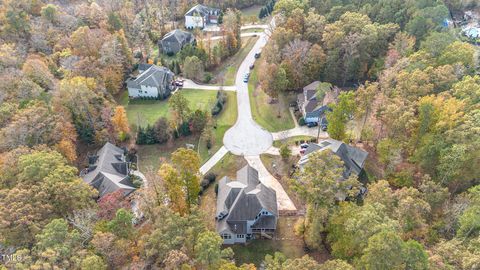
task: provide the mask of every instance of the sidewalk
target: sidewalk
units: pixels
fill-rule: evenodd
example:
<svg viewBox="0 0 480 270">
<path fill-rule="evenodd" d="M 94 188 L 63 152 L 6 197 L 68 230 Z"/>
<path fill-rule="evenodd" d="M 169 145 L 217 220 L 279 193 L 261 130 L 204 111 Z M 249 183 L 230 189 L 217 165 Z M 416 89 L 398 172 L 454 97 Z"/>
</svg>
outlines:
<svg viewBox="0 0 480 270">
<path fill-rule="evenodd" d="M 224 146 L 222 146 L 210 159 L 201 166 L 199 170 L 201 174 L 205 175 L 209 170 L 215 166 L 215 164 L 219 162 L 228 152 L 227 148 Z"/>
</svg>

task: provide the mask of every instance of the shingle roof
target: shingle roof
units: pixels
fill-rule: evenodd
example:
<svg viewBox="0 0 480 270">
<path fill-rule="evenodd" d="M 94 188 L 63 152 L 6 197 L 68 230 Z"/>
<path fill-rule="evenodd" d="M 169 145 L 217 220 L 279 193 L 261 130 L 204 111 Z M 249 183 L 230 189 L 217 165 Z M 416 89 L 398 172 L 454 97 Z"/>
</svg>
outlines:
<svg viewBox="0 0 480 270">
<path fill-rule="evenodd" d="M 153 65 L 138 76 L 134 79 L 127 80 L 127 87 L 139 88 L 141 84 L 142 85 L 149 86 L 159 87 L 169 82 L 168 78 L 169 76 L 173 77 L 174 74 L 168 69 L 165 67 L 161 67 Z"/>
<path fill-rule="evenodd" d="M 258 172 L 248 165 L 237 171 L 237 181 L 232 181 L 227 177 L 222 178 L 219 182 L 217 201 L 217 217 L 222 214 L 224 217 L 217 221 L 217 231 L 221 232 L 227 230 L 237 233 L 246 233 L 246 220 L 255 220 L 256 216 L 264 209 L 275 216 L 275 225 L 278 214 L 276 195 L 274 190 L 262 184 L 258 178 Z"/>
<path fill-rule="evenodd" d="M 127 194 L 136 189 L 131 182 L 128 175 L 128 166 L 124 156 L 124 150 L 108 142 L 97 152 L 97 153 L 94 157 L 90 158 L 90 171 L 83 175 L 82 178 L 86 183 L 96 188 L 99 192 L 99 196 L 102 197 L 107 194 L 122 188 Z"/>
<path fill-rule="evenodd" d="M 194 16 L 192 15 L 196 12 L 201 15 L 204 16 L 209 14 L 209 12 L 214 11 L 219 11 L 219 9 L 213 8 L 208 7 L 203 5 L 198 4 L 190 9 L 190 10 L 186 12 L 185 16 Z"/>
<path fill-rule="evenodd" d="M 164 36 L 162 39 L 162 41 L 167 40 L 171 41 L 175 41 L 182 45 L 189 43 L 192 41 L 193 41 L 193 35 L 189 32 L 184 31 L 177 29 L 175 29 L 164 35 Z"/>
<path fill-rule="evenodd" d="M 316 92 L 321 82 L 319 81 L 315 81 L 311 83 L 303 88 L 304 91 L 313 90 Z"/>
<path fill-rule="evenodd" d="M 322 141 L 317 144 L 312 143 L 306 148 L 304 156 L 300 159 L 299 163 L 300 167 L 308 161 L 308 156 L 312 153 L 329 149 L 335 154 L 341 158 L 344 163 L 345 169 L 344 174 L 344 178 L 347 178 L 352 173 L 359 175 L 361 172 L 368 154 L 367 152 L 361 149 L 351 146 L 339 141 L 332 139 L 328 139 Z"/>
</svg>

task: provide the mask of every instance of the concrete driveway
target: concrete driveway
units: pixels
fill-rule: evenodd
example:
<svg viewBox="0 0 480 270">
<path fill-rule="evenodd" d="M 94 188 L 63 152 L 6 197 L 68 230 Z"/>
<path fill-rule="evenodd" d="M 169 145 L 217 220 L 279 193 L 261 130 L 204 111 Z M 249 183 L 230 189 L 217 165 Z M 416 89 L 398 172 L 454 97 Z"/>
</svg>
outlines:
<svg viewBox="0 0 480 270">
<path fill-rule="evenodd" d="M 186 89 L 190 89 L 209 90 L 219 90 L 232 91 L 236 91 L 235 86 L 224 86 L 208 85 L 204 85 L 198 84 L 189 79 L 184 79 L 184 83 L 183 88 Z"/>
<path fill-rule="evenodd" d="M 301 126 L 291 129 L 274 133 L 272 133 L 273 139 L 274 140 L 280 140 L 292 137 L 299 136 L 308 136 L 317 137 L 318 133 L 318 127 L 315 127 L 309 128 L 306 126 Z M 328 138 L 328 133 L 320 130 L 319 138 Z"/>
<path fill-rule="evenodd" d="M 240 66 L 237 72 L 235 84 L 237 93 L 238 119 L 234 126 L 226 132 L 223 140 L 225 147 L 234 154 L 248 156 L 258 155 L 266 151 L 272 145 L 273 139 L 271 133 L 261 127 L 252 119 L 248 89 L 248 84 L 243 81 L 244 75 L 249 72 L 250 72 L 249 67 L 255 60 L 254 55 L 264 47 L 268 38 L 264 33 L 261 33 L 259 38 Z"/>
</svg>

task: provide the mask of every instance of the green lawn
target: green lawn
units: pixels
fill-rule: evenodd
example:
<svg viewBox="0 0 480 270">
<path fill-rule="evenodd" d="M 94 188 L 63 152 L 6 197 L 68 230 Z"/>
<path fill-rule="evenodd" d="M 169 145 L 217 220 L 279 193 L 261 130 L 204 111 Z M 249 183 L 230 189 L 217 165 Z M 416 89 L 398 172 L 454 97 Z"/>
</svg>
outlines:
<svg viewBox="0 0 480 270">
<path fill-rule="evenodd" d="M 264 6 L 260 5 L 253 5 L 253 6 L 246 8 L 240 10 L 242 15 L 242 23 L 252 23 L 252 22 L 256 23 L 260 23 L 264 21 L 265 21 L 266 18 L 263 18 L 261 21 L 258 17 L 259 14 L 261 9 Z"/>
<path fill-rule="evenodd" d="M 226 131 L 236 122 L 238 114 L 237 105 L 237 98 L 235 92 L 230 92 L 226 91 L 227 97 L 227 103 L 221 113 L 213 119 L 216 121 L 216 127 L 214 130 L 214 142 L 213 146 L 209 151 L 206 147 L 206 143 L 201 143 L 199 149 L 199 153 L 203 161 L 205 161 L 215 153 L 223 144 L 223 137 Z"/>
<path fill-rule="evenodd" d="M 169 118 L 168 100 L 128 100 L 128 93 L 126 92 L 122 98 L 121 103 L 126 109 L 129 122 L 132 129 L 135 130 L 139 126 L 145 126 L 148 124 L 154 124 L 156 120 L 161 117 L 165 117 Z M 217 91 L 209 91 L 193 89 L 181 89 L 179 93 L 183 94 L 188 101 L 192 110 L 201 109 L 210 109 L 213 105 L 216 99 Z"/>
<path fill-rule="evenodd" d="M 296 127 L 288 109 L 288 99 L 285 95 L 280 95 L 276 104 L 269 104 L 270 97 L 262 90 L 258 84 L 258 71 L 260 64 L 258 60 L 251 74 L 250 80 L 248 86 L 251 105 L 252 115 L 255 121 L 270 132 L 276 132 L 293 128 Z"/>
<path fill-rule="evenodd" d="M 250 51 L 254 45 L 258 38 L 259 37 L 243 37 L 242 40 L 242 47 L 237 53 L 226 60 L 218 67 L 212 72 L 216 78 L 217 82 L 223 81 L 222 85 L 234 85 L 235 81 L 235 76 L 238 69 L 240 65 Z"/>
<path fill-rule="evenodd" d="M 194 144 L 203 162 L 213 155 L 223 144 L 223 135 L 235 122 L 237 118 L 237 104 L 235 92 L 226 92 L 227 96 L 227 103 L 223 110 L 218 116 L 214 117 L 216 124 L 214 131 L 214 142 L 212 147 L 209 152 L 204 142 L 199 140 L 199 135 L 194 135 L 180 138 L 168 143 L 161 145 L 146 145 L 138 146 L 138 150 L 140 158 L 140 166 L 150 166 L 157 170 L 160 163 L 159 158 L 169 158 L 171 153 L 180 147 L 185 147 L 185 144 Z M 169 118 L 168 100 L 128 100 L 128 93 L 121 97 L 120 103 L 126 108 L 129 125 L 134 132 L 138 126 L 145 126 L 148 124 L 154 124 L 157 119 L 163 116 Z M 182 89 L 180 93 L 184 95 L 189 102 L 191 109 L 205 109 L 210 110 L 216 98 L 217 91 L 189 89 Z"/>
</svg>

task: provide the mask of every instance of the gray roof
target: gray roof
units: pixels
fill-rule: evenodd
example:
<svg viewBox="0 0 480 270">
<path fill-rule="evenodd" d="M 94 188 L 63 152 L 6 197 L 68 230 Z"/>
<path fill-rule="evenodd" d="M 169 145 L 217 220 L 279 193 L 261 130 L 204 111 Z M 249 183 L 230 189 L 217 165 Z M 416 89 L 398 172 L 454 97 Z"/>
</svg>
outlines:
<svg viewBox="0 0 480 270">
<path fill-rule="evenodd" d="M 193 35 L 189 32 L 184 31 L 177 29 L 175 29 L 166 34 L 159 42 L 159 44 L 161 48 L 164 53 L 178 53 L 185 45 L 193 43 L 195 39 Z"/>
<path fill-rule="evenodd" d="M 108 142 L 94 155 L 89 157 L 89 167 L 86 173 L 81 175 L 84 181 L 98 190 L 100 198 L 107 194 L 120 189 L 124 190 L 124 194 L 127 195 L 135 190 L 135 188 L 131 182 L 128 174 L 129 172 L 128 164 L 125 160 L 124 150 Z"/>
<path fill-rule="evenodd" d="M 154 65 L 148 68 L 148 69 L 141 73 L 135 78 L 127 80 L 127 87 L 138 88 L 142 85 L 148 86 L 159 87 L 166 86 L 166 84 L 170 84 L 170 82 L 174 75 L 169 69 L 165 67 L 161 67 Z"/>
<path fill-rule="evenodd" d="M 332 139 L 328 139 L 322 141 L 317 144 L 312 143 L 306 148 L 304 156 L 300 159 L 299 164 L 301 166 L 305 164 L 308 160 L 310 154 L 318 151 L 322 151 L 328 149 L 332 151 L 335 155 L 339 156 L 344 163 L 345 168 L 344 173 L 344 178 L 348 178 L 352 172 L 356 174 L 354 175 L 359 175 L 361 172 L 365 163 L 368 153 L 361 149 L 351 146 L 339 141 Z"/>
<path fill-rule="evenodd" d="M 255 223 L 257 228 L 261 228 L 262 224 L 268 225 L 269 227 L 276 226 L 276 219 L 278 215 L 276 192 L 272 189 L 262 184 L 258 178 L 258 172 L 248 165 L 237 172 L 237 181 L 233 181 L 227 177 L 222 178 L 219 182 L 217 201 L 216 217 L 223 216 L 220 220 L 217 220 L 217 232 L 227 231 L 241 234 L 245 234 L 247 230 L 246 225 L 247 220 L 254 221 L 263 208 L 275 217 L 273 222 L 261 221 L 262 219 L 257 219 Z M 263 223 L 256 224 L 260 221 Z"/>
<path fill-rule="evenodd" d="M 175 29 L 164 35 L 165 36 L 161 39 L 164 40 L 176 41 L 179 43 L 184 44 L 192 42 L 194 39 L 193 34 L 189 32 L 184 31 L 177 29 Z"/>
<path fill-rule="evenodd" d="M 145 71 L 151 67 L 152 65 L 153 64 L 141 63 L 138 66 L 138 71 L 141 73 Z"/>
<path fill-rule="evenodd" d="M 316 94 L 318 87 L 319 86 L 321 82 L 319 81 L 315 81 L 311 83 L 303 88 L 304 91 L 313 90 L 314 90 Z"/>
<path fill-rule="evenodd" d="M 221 10 L 216 8 L 212 8 L 202 5 L 198 4 L 190 9 L 190 10 L 186 12 L 185 16 L 193 16 L 195 12 L 196 13 L 200 14 L 201 16 L 205 16 L 210 14 L 213 12 L 217 12 L 217 13 Z"/>
<path fill-rule="evenodd" d="M 299 106 L 304 108 L 306 114 L 313 113 L 315 114 L 305 115 L 303 116 L 307 117 L 314 117 L 318 116 L 324 112 L 328 107 L 322 105 L 318 100 L 316 95 L 318 91 L 318 87 L 321 82 L 319 81 L 314 81 L 308 85 L 303 88 L 303 92 L 297 96 L 297 101 Z"/>
</svg>

